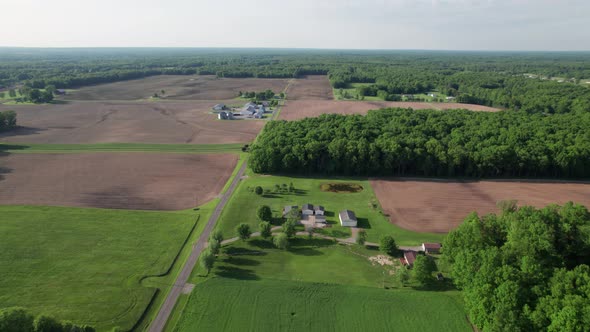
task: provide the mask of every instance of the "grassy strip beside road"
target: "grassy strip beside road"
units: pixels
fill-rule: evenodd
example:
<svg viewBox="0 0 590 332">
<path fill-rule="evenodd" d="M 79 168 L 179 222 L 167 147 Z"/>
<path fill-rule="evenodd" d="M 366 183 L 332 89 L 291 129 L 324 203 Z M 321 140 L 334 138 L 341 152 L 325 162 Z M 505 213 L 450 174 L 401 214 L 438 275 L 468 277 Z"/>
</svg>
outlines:
<svg viewBox="0 0 590 332">
<path fill-rule="evenodd" d="M 222 153 L 239 153 L 244 144 L 239 143 L 231 144 L 153 144 L 131 143 L 108 143 L 86 144 L 8 144 L 0 143 L 0 151 L 12 153 L 73 153 L 96 152 L 147 152 L 170 153 L 195 153 L 199 154 Z"/>
<path fill-rule="evenodd" d="M 170 212 L 27 206 L 0 206 L 0 264 L 4 271 L 0 280 L 0 307 L 21 306 L 36 314 L 44 313 L 66 320 L 94 325 L 99 330 L 106 330 L 117 326 L 128 331 L 142 315 L 153 297 L 155 289 L 144 287 L 141 281 L 147 276 L 163 275 L 168 271 L 194 225 L 200 212 L 191 210 Z M 204 226 L 198 225 L 193 236 L 200 230 Z M 203 215 L 200 222 L 205 223 L 207 215 Z M 145 285 L 152 286 L 147 279 Z"/>
</svg>

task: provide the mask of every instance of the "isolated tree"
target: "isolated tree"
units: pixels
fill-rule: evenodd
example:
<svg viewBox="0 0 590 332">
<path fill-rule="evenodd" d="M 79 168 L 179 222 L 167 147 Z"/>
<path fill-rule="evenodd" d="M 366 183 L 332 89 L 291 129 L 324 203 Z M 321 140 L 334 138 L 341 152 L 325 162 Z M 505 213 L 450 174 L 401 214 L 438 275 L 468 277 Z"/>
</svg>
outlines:
<svg viewBox="0 0 590 332">
<path fill-rule="evenodd" d="M 221 243 L 222 241 L 223 243 L 223 236 L 222 232 L 218 229 L 217 229 L 211 232 L 210 239 L 214 239 Z"/>
<path fill-rule="evenodd" d="M 239 238 L 244 241 L 251 237 L 251 233 L 252 233 L 249 225 L 244 223 L 240 223 L 236 228 L 236 232 Z"/>
<path fill-rule="evenodd" d="M 47 93 L 55 94 L 56 89 L 55 85 L 48 85 L 45 87 L 45 91 L 49 92 Z"/>
<path fill-rule="evenodd" d="M 292 238 L 296 233 L 296 224 L 294 220 L 293 219 L 289 219 L 283 223 L 282 228 L 283 233 L 289 238 Z"/>
<path fill-rule="evenodd" d="M 384 236 L 380 239 L 380 244 L 379 249 L 383 252 L 389 255 L 394 255 L 397 253 L 398 249 L 397 245 L 395 241 L 392 236 L 388 235 Z"/>
<path fill-rule="evenodd" d="M 285 98 L 285 93 L 283 92 L 280 93 L 280 98 L 283 99 Z"/>
<path fill-rule="evenodd" d="M 208 243 L 208 247 L 211 252 L 213 255 L 217 255 L 218 254 L 220 250 L 221 244 L 219 241 L 213 238 L 210 238 Z"/>
<path fill-rule="evenodd" d="M 278 193 L 281 191 L 281 186 L 279 184 L 275 184 L 275 192 Z"/>
<path fill-rule="evenodd" d="M 255 193 L 258 195 L 262 195 L 263 193 L 264 192 L 262 187 L 261 186 L 257 186 L 255 189 Z"/>
<path fill-rule="evenodd" d="M 165 95 L 166 91 L 165 93 L 165 90 L 161 90 L 160 93 L 161 91 L 161 95 Z"/>
<path fill-rule="evenodd" d="M 56 319 L 47 315 L 41 314 L 35 319 L 34 324 L 34 332 L 60 332 L 64 331 L 62 323 Z"/>
<path fill-rule="evenodd" d="M 272 212 L 271 208 L 267 205 L 263 205 L 257 208 L 257 216 L 260 221 L 265 221 L 270 222 L 272 219 Z"/>
<path fill-rule="evenodd" d="M 158 98 L 159 96 L 157 92 L 156 91 L 153 95 L 153 98 Z"/>
<path fill-rule="evenodd" d="M 0 92 L 0 99 L 4 99 L 5 97 L 5 92 Z"/>
<path fill-rule="evenodd" d="M 260 234 L 262 238 L 267 239 L 271 237 L 272 235 L 272 227 L 270 223 L 265 221 L 264 221 L 259 224 Z"/>
<path fill-rule="evenodd" d="M 285 250 L 288 249 L 289 245 L 289 240 L 287 234 L 283 233 L 278 233 L 280 234 L 275 235 L 273 239 L 273 244 L 279 249 Z"/>
<path fill-rule="evenodd" d="M 215 255 L 208 249 L 207 249 L 202 252 L 200 260 L 200 264 L 203 268 L 207 270 L 207 276 L 214 265 L 215 259 Z"/>
<path fill-rule="evenodd" d="M 289 187 L 289 192 L 291 192 L 291 193 L 295 191 L 295 186 L 294 188 L 293 182 L 290 182 Z"/>
<path fill-rule="evenodd" d="M 363 229 L 362 229 L 358 231 L 356 237 L 356 243 L 360 245 L 364 245 L 366 241 L 367 235 L 365 230 Z"/>
<path fill-rule="evenodd" d="M 433 280 L 432 273 L 434 270 L 434 265 L 427 256 L 423 255 L 418 255 L 413 265 L 413 275 L 415 280 L 422 285 L 428 284 L 429 282 Z"/>
<path fill-rule="evenodd" d="M 288 187 L 287 184 L 284 183 L 280 186 L 282 186 L 282 190 L 283 192 L 287 192 L 288 191 Z"/>
<path fill-rule="evenodd" d="M 14 89 L 10 89 L 8 92 L 8 95 L 12 98 L 16 97 L 16 91 Z"/>
<path fill-rule="evenodd" d="M 32 332 L 34 329 L 34 317 L 23 308 L 13 307 L 12 308 L 0 309 L 0 331 L 5 332 Z"/>
</svg>

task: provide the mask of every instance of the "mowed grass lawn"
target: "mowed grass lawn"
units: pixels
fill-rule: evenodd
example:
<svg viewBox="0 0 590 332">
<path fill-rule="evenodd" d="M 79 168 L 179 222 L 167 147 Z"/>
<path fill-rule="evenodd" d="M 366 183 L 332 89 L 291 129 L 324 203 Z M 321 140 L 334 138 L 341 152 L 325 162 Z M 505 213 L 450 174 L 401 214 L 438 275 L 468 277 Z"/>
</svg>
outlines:
<svg viewBox="0 0 590 332">
<path fill-rule="evenodd" d="M 154 288 L 142 287 L 141 280 L 147 276 L 162 275 L 166 273 L 195 225 L 198 211 L 163 212 L 91 209 L 81 208 L 15 206 L 0 206 L 0 266 L 2 270 L 0 281 L 0 308 L 18 306 L 27 308 L 36 314 L 47 313 L 61 319 L 93 325 L 102 331 L 118 326 L 124 330 L 130 330 L 141 316 L 155 292 Z"/>
<path fill-rule="evenodd" d="M 198 284 L 189 298 L 175 328 L 166 330 L 183 331 L 359 331 L 471 331 L 464 312 L 458 291 L 421 291 L 408 288 L 383 288 L 383 279 L 387 287 L 396 287 L 393 275 L 388 272 L 397 268 L 373 264 L 367 259 L 380 253 L 357 246 L 345 246 L 328 240 L 308 239 L 304 237 L 292 241 L 289 252 L 272 248 L 267 241 L 256 238 L 245 242 L 239 241 L 224 247 L 208 277 L 198 277 L 205 272 L 200 269 L 191 279 Z"/>
<path fill-rule="evenodd" d="M 341 180 L 272 176 L 249 174 L 249 178 L 243 179 L 223 212 L 217 226 L 227 238 L 236 236 L 235 229 L 238 224 L 245 223 L 250 224 L 254 231 L 258 230 L 259 221 L 256 215 L 257 208 L 262 205 L 269 205 L 273 212 L 274 219 L 273 223 L 277 225 L 281 223 L 282 210 L 285 205 L 296 205 L 300 207 L 306 203 L 325 206 L 327 220 L 332 226 L 322 231 L 324 234 L 342 238 L 351 237 L 350 229 L 339 225 L 338 213 L 342 210 L 349 209 L 354 211 L 359 221 L 359 227 L 366 229 L 369 242 L 378 242 L 381 236 L 388 234 L 393 235 L 399 245 L 417 245 L 423 242 L 441 242 L 445 235 L 429 233 L 417 233 L 403 229 L 390 223 L 387 217 L 383 215 L 380 205 L 370 185 L 368 180 Z M 338 193 L 321 191 L 320 186 L 327 183 L 353 183 L 363 186 L 363 191 L 354 193 Z M 275 192 L 275 185 L 290 184 L 294 184 L 295 192 Z M 256 185 L 272 191 L 268 194 L 262 195 L 256 195 L 253 191 Z"/>
</svg>

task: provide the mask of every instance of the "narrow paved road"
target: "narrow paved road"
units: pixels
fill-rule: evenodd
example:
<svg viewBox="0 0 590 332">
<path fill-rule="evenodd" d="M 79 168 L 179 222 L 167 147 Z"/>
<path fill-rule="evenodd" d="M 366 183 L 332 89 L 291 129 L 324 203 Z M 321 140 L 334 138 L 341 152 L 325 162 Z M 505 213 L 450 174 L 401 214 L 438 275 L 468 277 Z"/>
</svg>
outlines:
<svg viewBox="0 0 590 332">
<path fill-rule="evenodd" d="M 245 161 L 234 178 L 229 188 L 222 197 L 208 221 L 206 226 L 197 242 L 193 247 L 192 251 L 182 270 L 178 276 L 164 303 L 161 307 L 156 317 L 149 327 L 149 332 L 159 332 L 163 331 L 165 325 L 181 293 L 184 286 L 187 282 L 190 275 L 197 262 L 199 256 L 204 248 L 208 238 L 216 223 L 222 211 L 238 184 L 247 166 L 247 161 Z"/>
</svg>

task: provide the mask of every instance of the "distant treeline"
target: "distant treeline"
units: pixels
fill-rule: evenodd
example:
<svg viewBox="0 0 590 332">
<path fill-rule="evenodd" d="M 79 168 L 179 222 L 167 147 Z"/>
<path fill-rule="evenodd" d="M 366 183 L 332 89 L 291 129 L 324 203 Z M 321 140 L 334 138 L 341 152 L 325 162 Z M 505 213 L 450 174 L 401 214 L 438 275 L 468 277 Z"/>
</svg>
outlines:
<svg viewBox="0 0 590 332">
<path fill-rule="evenodd" d="M 22 82 L 33 88 L 41 89 L 51 85 L 59 89 L 134 79 L 157 75 L 215 75 L 222 77 L 296 78 L 308 75 L 328 75 L 332 86 L 336 88 L 346 88 L 352 83 L 373 83 L 369 87 L 363 88 L 363 95 L 380 96 L 384 99 L 397 100 L 400 94 L 415 94 L 436 90 L 445 95 L 455 97 L 458 102 L 481 104 L 531 112 L 559 113 L 590 110 L 590 89 L 577 84 L 581 79 L 590 80 L 590 53 L 536 53 L 388 51 L 287 50 L 207 49 L 16 49 L 4 48 L 0 54 L 0 86 L 10 87 Z M 566 82 L 560 83 L 545 79 L 551 77 L 562 77 Z"/>
<path fill-rule="evenodd" d="M 290 173 L 344 175 L 506 177 L 569 177 L 584 178 L 590 176 L 590 113 L 572 113 L 548 115 L 540 114 L 531 115 L 521 112 L 503 112 L 491 113 L 460 110 L 445 111 L 398 109 L 369 111 L 367 116 L 355 115 L 323 115 L 317 118 L 308 118 L 298 121 L 276 121 L 268 123 L 262 133 L 251 147 L 250 165 L 256 173 Z"/>
<path fill-rule="evenodd" d="M 0 132 L 10 130 L 16 127 L 17 125 L 17 116 L 15 112 L 13 111 L 7 111 L 1 112 L 0 110 Z"/>
</svg>

